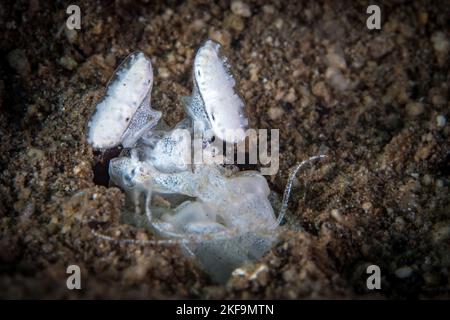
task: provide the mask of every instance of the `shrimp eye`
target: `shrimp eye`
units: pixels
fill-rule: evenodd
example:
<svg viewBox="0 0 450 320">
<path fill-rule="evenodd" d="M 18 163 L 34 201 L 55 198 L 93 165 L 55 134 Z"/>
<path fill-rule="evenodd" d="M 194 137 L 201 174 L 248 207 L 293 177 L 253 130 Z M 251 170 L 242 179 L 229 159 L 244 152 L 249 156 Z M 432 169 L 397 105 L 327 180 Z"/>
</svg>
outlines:
<svg viewBox="0 0 450 320">
<path fill-rule="evenodd" d="M 134 180 L 136 171 L 136 169 L 132 169 L 130 173 L 125 173 L 123 176 L 123 182 L 125 186 L 129 188 L 133 188 L 135 184 Z"/>
</svg>

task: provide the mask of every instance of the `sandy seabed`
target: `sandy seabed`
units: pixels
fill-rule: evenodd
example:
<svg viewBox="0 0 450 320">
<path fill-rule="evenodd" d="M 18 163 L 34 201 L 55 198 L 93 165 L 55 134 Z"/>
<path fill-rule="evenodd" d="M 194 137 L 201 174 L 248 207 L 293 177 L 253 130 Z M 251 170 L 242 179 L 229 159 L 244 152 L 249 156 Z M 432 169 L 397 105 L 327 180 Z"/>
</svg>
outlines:
<svg viewBox="0 0 450 320">
<path fill-rule="evenodd" d="M 5 298 L 358 298 L 448 298 L 450 290 L 450 205 L 449 188 L 450 158 L 449 91 L 449 30 L 450 6 L 444 1 L 385 1 L 380 4 L 382 15 L 381 30 L 367 30 L 367 1 L 297 1 L 283 2 L 245 1 L 244 8 L 231 10 L 230 2 L 180 1 L 78 1 L 82 16 L 81 30 L 71 32 L 65 28 L 67 1 L 52 2 L 32 0 L 1 2 L 0 10 L 0 297 Z M 239 91 L 244 99 L 252 128 L 280 128 L 280 171 L 268 179 L 271 189 L 282 195 L 289 168 L 312 155 L 328 154 L 328 160 L 303 174 L 296 183 L 287 225 L 304 227 L 303 233 L 287 227 L 279 242 L 261 261 L 246 267 L 249 271 L 260 270 L 255 277 L 232 276 L 226 285 L 215 285 L 192 260 L 186 258 L 177 247 L 124 245 L 99 240 L 92 235 L 92 228 L 113 236 L 146 240 L 154 237 L 150 232 L 121 223 L 124 195 L 120 189 L 104 187 L 98 175 L 103 161 L 86 142 L 86 124 L 115 68 L 130 52 L 140 49 L 152 58 L 155 75 L 152 103 L 172 126 L 184 117 L 181 96 L 190 94 L 192 61 L 197 48 L 208 37 L 223 45 L 239 80 Z M 66 267 L 71 264 L 80 265 L 83 290 L 71 291 L 66 288 Z M 382 290 L 368 290 L 366 267 L 375 264 L 381 268 Z"/>
</svg>

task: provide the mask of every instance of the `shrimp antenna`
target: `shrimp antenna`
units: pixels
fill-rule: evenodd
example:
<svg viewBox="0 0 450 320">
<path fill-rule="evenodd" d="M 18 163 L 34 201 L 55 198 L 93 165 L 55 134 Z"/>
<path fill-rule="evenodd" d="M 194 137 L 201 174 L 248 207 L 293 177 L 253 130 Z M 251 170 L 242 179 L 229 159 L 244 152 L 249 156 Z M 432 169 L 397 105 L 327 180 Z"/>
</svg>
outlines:
<svg viewBox="0 0 450 320">
<path fill-rule="evenodd" d="M 318 160 L 326 159 L 326 155 L 317 155 L 319 156 L 314 156 L 299 163 L 292 168 L 289 175 L 284 192 L 281 206 L 279 214 L 277 220 L 276 225 L 280 225 L 284 218 L 286 214 L 289 200 L 291 193 L 294 180 L 298 172 L 307 165 Z"/>
<path fill-rule="evenodd" d="M 183 235 L 179 234 L 171 234 L 178 237 L 175 239 L 168 239 L 146 240 L 142 240 L 130 238 L 117 238 L 101 233 L 100 233 L 93 229 L 91 229 L 91 233 L 98 239 L 122 245 L 167 245 L 188 244 L 199 243 L 210 240 L 223 240 L 228 239 L 237 235 L 232 231 L 228 231 L 219 232 L 215 234 L 210 236 L 206 235 L 188 236 L 184 238 L 179 238 Z"/>
<path fill-rule="evenodd" d="M 135 245 L 168 245 L 185 244 L 189 242 L 188 240 L 180 239 L 169 239 L 147 240 L 143 240 L 128 238 L 115 238 L 98 232 L 92 229 L 91 230 L 92 233 L 96 238 L 110 242 L 116 243 L 122 245 L 126 245 L 130 244 Z"/>
</svg>

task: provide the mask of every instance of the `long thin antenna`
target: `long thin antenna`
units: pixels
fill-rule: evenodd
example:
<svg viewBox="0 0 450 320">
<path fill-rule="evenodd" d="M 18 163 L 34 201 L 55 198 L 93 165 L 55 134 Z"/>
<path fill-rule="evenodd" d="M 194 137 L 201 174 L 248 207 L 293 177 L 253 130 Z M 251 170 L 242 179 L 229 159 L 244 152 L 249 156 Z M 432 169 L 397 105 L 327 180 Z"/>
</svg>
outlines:
<svg viewBox="0 0 450 320">
<path fill-rule="evenodd" d="M 215 234 L 209 235 L 200 235 L 190 236 L 188 235 L 184 238 L 178 238 L 182 235 L 176 233 L 177 239 L 169 239 L 147 240 L 141 240 L 129 238 L 116 238 L 103 234 L 91 229 L 91 232 L 96 238 L 107 241 L 123 245 L 129 244 L 140 245 L 169 245 L 184 244 L 201 243 L 207 241 L 216 240 L 222 240 L 229 239 L 233 237 L 239 235 L 229 230 L 219 232 Z"/>
<path fill-rule="evenodd" d="M 116 238 L 103 234 L 99 233 L 94 230 L 91 230 L 92 234 L 99 239 L 120 244 L 122 245 L 126 244 L 143 245 L 168 245 L 185 244 L 190 242 L 188 240 L 180 239 L 170 239 L 148 240 L 143 240 L 127 238 Z"/>
<path fill-rule="evenodd" d="M 292 186 L 295 178 L 297 174 L 304 166 L 313 162 L 317 160 L 321 160 L 327 156 L 325 155 L 317 155 L 319 156 L 314 156 L 299 163 L 294 167 L 290 170 L 290 172 L 284 192 L 283 197 L 282 204 L 280 210 L 280 212 L 277 219 L 277 225 L 281 225 L 280 224 L 283 220 L 286 214 L 289 200 L 292 189 Z"/>
</svg>

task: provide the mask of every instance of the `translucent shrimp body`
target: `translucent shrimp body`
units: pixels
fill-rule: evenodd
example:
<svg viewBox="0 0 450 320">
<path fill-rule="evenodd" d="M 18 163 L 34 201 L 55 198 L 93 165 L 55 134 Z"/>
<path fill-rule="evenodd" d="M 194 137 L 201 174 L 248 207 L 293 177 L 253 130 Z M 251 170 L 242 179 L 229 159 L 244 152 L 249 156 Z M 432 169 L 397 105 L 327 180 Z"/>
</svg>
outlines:
<svg viewBox="0 0 450 320">
<path fill-rule="evenodd" d="M 235 81 L 224 58 L 220 54 L 220 45 L 211 41 L 207 41 L 198 51 L 194 60 L 192 96 L 183 98 L 187 117 L 173 128 L 165 129 L 157 125 L 162 113 L 150 108 L 150 94 L 153 82 L 152 66 L 149 59 L 142 53 L 134 53 L 121 65 L 107 89 L 106 97 L 99 103 L 89 125 L 88 142 L 95 148 L 108 148 L 122 144 L 128 151 L 110 162 L 109 171 L 111 182 L 125 191 L 130 209 L 125 216 L 128 221 L 138 226 L 148 228 L 164 241 L 173 241 L 180 244 L 187 253 L 196 257 L 200 263 L 216 281 L 224 282 L 234 269 L 246 262 L 258 259 L 269 249 L 276 238 L 275 232 L 285 213 L 290 190 L 285 194 L 281 215 L 277 218 L 269 200 L 270 189 L 264 176 L 258 171 L 236 171 L 214 162 L 194 163 L 191 145 L 199 144 L 210 159 L 218 156 L 209 147 L 214 138 L 233 144 L 243 140 L 248 123 L 244 113 L 244 103 L 235 90 Z M 289 181 L 292 187 L 293 175 Z"/>
</svg>

